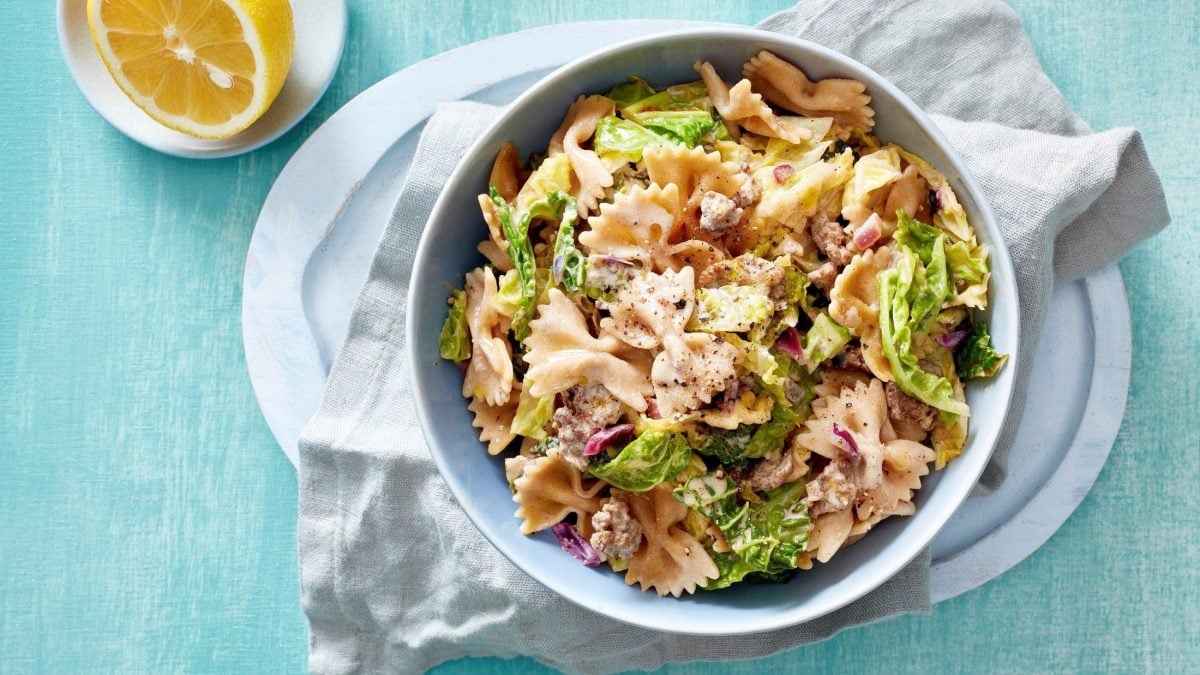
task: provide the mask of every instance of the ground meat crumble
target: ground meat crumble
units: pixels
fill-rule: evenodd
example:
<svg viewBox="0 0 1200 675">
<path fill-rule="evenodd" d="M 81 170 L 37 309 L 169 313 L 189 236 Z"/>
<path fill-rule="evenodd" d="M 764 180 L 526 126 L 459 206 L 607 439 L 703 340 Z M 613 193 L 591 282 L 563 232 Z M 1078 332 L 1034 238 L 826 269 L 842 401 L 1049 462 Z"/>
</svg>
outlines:
<svg viewBox="0 0 1200 675">
<path fill-rule="evenodd" d="M 784 484 L 792 474 L 795 467 L 795 461 L 792 453 L 786 450 L 777 457 L 764 459 L 753 468 L 748 476 L 747 481 L 751 489 L 757 492 L 767 492 Z"/>
<path fill-rule="evenodd" d="M 853 481 L 848 478 L 849 467 L 844 467 L 838 462 L 831 462 L 817 476 L 806 485 L 807 499 L 809 503 L 809 514 L 813 517 L 842 510 L 850 506 L 857 493 L 857 488 Z"/>
<path fill-rule="evenodd" d="M 747 253 L 735 258 L 721 261 L 707 267 L 697 278 L 697 287 L 712 288 L 729 285 L 757 286 L 763 289 L 773 301 L 783 297 L 785 275 L 783 269 L 771 261 Z"/>
<path fill-rule="evenodd" d="M 587 462 L 582 453 L 588 439 L 597 432 L 615 424 L 620 420 L 622 409 L 620 402 L 602 385 L 579 385 L 564 392 L 564 404 L 554 412 L 553 421 L 559 443 L 557 451 L 569 464 L 583 471 L 587 468 Z"/>
<path fill-rule="evenodd" d="M 898 423 L 906 420 L 915 423 L 924 431 L 930 432 L 937 420 L 937 409 L 917 399 L 906 394 L 893 382 L 889 382 L 884 385 L 889 418 Z"/>
<path fill-rule="evenodd" d="M 849 240 L 840 223 L 836 221 L 830 221 L 822 215 L 818 214 L 810 223 L 809 227 L 812 240 L 820 252 L 839 269 L 849 264 L 854 257 L 854 253 L 848 246 Z"/>
<path fill-rule="evenodd" d="M 736 226 L 745 212 L 734 201 L 717 192 L 709 191 L 703 195 L 700 204 L 699 228 L 703 231 L 716 234 L 721 234 Z"/>
<path fill-rule="evenodd" d="M 837 363 L 840 367 L 848 369 L 859 370 L 870 373 L 870 371 L 864 360 L 861 347 L 856 342 L 844 348 L 837 358 Z"/>
<path fill-rule="evenodd" d="M 736 206 L 743 209 L 756 203 L 759 199 L 761 195 L 761 189 L 753 176 L 748 175 L 745 181 L 736 193 L 733 195 L 732 200 Z"/>
<path fill-rule="evenodd" d="M 589 539 L 593 548 L 607 559 L 630 559 L 642 542 L 643 533 L 639 522 L 630 515 L 628 504 L 620 494 L 616 492 L 604 505 L 601 509 L 592 516 L 591 523 L 595 530 Z"/>
<path fill-rule="evenodd" d="M 818 268 L 807 275 L 810 281 L 819 289 L 828 293 L 833 287 L 839 272 L 837 267 L 831 262 L 825 262 Z"/>
</svg>

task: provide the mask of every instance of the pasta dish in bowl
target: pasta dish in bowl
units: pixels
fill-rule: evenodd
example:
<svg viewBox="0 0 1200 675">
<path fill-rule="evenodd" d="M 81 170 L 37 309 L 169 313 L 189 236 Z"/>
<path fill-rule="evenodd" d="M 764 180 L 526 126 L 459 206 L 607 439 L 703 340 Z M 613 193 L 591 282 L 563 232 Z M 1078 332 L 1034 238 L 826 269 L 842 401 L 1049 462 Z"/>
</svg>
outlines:
<svg viewBox="0 0 1200 675">
<path fill-rule="evenodd" d="M 683 33 L 637 42 L 567 66 L 520 100 L 476 145 L 439 200 L 418 253 L 412 289 L 409 347 L 424 430 L 446 482 L 486 536 L 533 577 L 584 606 L 642 626 L 693 633 L 737 633 L 788 625 L 831 611 L 877 586 L 920 551 L 965 495 L 986 462 L 1012 389 L 1006 353 L 1016 349 L 1013 277 L 993 222 L 957 160 L 916 108 L 871 71 L 803 41 L 729 28 L 735 48 L 714 56 Z M 449 269 L 430 247 L 457 246 L 461 266 Z M 539 130 L 518 111 L 535 108 L 553 123 Z M 698 603 L 706 609 L 694 617 L 662 605 Z M 454 220 L 445 217 L 450 200 L 471 202 L 473 219 L 456 203 Z M 656 47 L 673 58 L 654 64 L 643 57 Z M 440 435 L 456 424 L 450 445 Z"/>
</svg>

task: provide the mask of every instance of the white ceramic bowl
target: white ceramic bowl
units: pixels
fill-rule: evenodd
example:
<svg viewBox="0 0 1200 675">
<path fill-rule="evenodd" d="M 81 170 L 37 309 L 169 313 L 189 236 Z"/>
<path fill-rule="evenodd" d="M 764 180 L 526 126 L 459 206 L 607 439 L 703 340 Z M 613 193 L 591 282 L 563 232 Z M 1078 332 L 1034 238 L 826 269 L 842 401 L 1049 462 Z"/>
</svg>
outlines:
<svg viewBox="0 0 1200 675">
<path fill-rule="evenodd" d="M 438 359 L 438 337 L 445 314 L 446 288 L 461 286 L 464 273 L 483 262 L 474 247 L 486 234 L 474 196 L 486 191 L 491 162 L 502 143 L 512 139 L 523 153 L 543 150 L 572 101 L 581 94 L 601 93 L 635 73 L 659 85 L 695 81 L 694 62 L 711 60 L 727 81 L 737 81 L 743 62 L 764 48 L 802 67 L 812 78 L 849 77 L 866 82 L 875 109 L 878 135 L 921 156 L 948 177 L 979 236 L 991 248 L 992 286 L 987 318 L 997 348 L 1018 361 L 1018 302 L 1011 263 L 994 218 L 967 168 L 929 118 L 897 88 L 872 71 L 845 56 L 806 41 L 746 28 L 721 27 L 686 30 L 632 40 L 579 59 L 553 72 L 517 99 L 468 151 L 436 203 L 418 249 L 410 283 L 407 347 L 419 418 L 434 459 L 453 494 L 484 536 L 524 572 L 572 602 L 620 621 L 666 632 L 711 635 L 743 634 L 777 629 L 808 621 L 845 606 L 883 584 L 925 548 L 965 498 L 988 462 L 1009 405 L 1014 377 L 1012 364 L 992 379 L 970 382 L 967 396 L 973 412 L 966 451 L 944 471 L 930 473 L 918 495 L 916 516 L 886 520 L 860 542 L 839 552 L 831 562 L 800 573 L 786 585 L 740 585 L 718 592 L 702 592 L 679 599 L 642 592 L 605 567 L 586 568 L 561 551 L 548 531 L 529 537 L 521 534 L 500 458 L 488 456 L 475 434 L 465 400 L 460 396 L 461 376 L 455 365 Z"/>
</svg>

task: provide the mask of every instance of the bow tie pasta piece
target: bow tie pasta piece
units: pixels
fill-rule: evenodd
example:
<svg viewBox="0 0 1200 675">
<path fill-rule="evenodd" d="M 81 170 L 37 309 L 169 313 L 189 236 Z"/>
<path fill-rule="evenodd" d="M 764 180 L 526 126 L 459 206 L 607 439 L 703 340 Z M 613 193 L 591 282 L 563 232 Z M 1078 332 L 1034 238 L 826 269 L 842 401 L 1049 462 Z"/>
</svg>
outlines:
<svg viewBox="0 0 1200 675">
<path fill-rule="evenodd" d="M 830 317 L 849 330 L 851 334 L 859 338 L 865 363 L 876 377 L 886 382 L 894 380 L 891 367 L 882 349 L 882 339 L 879 326 L 879 297 L 877 279 L 878 273 L 892 266 L 892 250 L 887 246 L 857 254 L 837 277 L 829 294 L 830 299 L 829 312 Z"/>
<path fill-rule="evenodd" d="M 651 374 L 658 408 L 664 417 L 696 409 L 712 401 L 713 395 L 726 389 L 737 376 L 736 367 L 742 360 L 742 351 L 718 337 L 707 333 L 680 333 L 662 337 L 663 350 L 655 358 Z"/>
<path fill-rule="evenodd" d="M 860 524 L 853 534 L 864 534 L 871 526 L 892 515 L 912 515 L 916 510 L 912 501 L 913 495 L 921 486 L 921 479 L 929 473 L 929 463 L 935 460 L 935 451 L 919 442 L 896 439 L 885 444 L 884 478 L 879 485 L 862 493 L 856 508 L 856 518 Z"/>
<path fill-rule="evenodd" d="M 857 446 L 858 459 L 853 465 L 855 482 L 860 491 L 878 486 L 883 480 L 884 438 L 894 438 L 888 422 L 883 387 L 876 379 L 869 385 L 859 385 L 852 389 L 842 389 L 836 395 L 815 399 L 812 404 L 812 413 L 795 441 L 816 454 L 836 462 L 846 460 L 849 452 L 844 443 L 834 432 L 833 425 L 851 434 Z M 883 428 L 889 425 L 886 434 Z"/>
<path fill-rule="evenodd" d="M 579 384 L 589 383 L 602 385 L 620 401 L 639 412 L 647 409 L 646 397 L 654 392 L 648 376 L 647 358 L 644 352 L 629 347 L 613 336 L 594 337 L 590 334 L 585 317 L 572 300 L 558 289 L 549 289 L 547 303 L 541 306 L 539 317 L 531 322 L 531 332 L 525 343 L 529 350 L 524 358 L 530 367 L 525 378 L 530 388 L 530 394 L 539 398 L 559 393 Z"/>
<path fill-rule="evenodd" d="M 493 266 L 502 273 L 512 270 L 514 266 L 507 253 L 508 244 L 504 237 L 501 223 L 494 204 L 488 195 L 482 194 L 477 197 L 479 205 L 489 232 L 489 239 L 483 241 L 477 246 L 477 250 L 484 255 Z"/>
<path fill-rule="evenodd" d="M 891 236 L 895 230 L 898 211 L 903 211 L 921 222 L 930 223 L 929 186 L 916 167 L 910 164 L 888 190 L 881 218 L 891 226 L 883 231 L 883 236 Z"/>
<path fill-rule="evenodd" d="M 647 176 L 653 184 L 664 187 L 674 184 L 678 189 L 681 210 L 692 202 L 699 203 L 699 196 L 710 191 L 729 197 L 735 195 L 749 176 L 741 172 L 735 163 L 723 161 L 719 151 L 707 152 L 700 146 L 692 148 L 682 145 L 662 145 L 655 148 L 647 149 L 643 154 Z"/>
<path fill-rule="evenodd" d="M 736 124 L 753 133 L 763 136 L 783 139 L 796 145 L 812 138 L 812 132 L 807 123 L 798 118 L 777 116 L 758 93 L 753 92 L 751 82 L 745 78 L 730 88 L 709 62 L 695 63 L 695 69 L 700 75 L 708 91 L 711 102 L 723 119 Z"/>
<path fill-rule="evenodd" d="M 514 377 L 511 348 L 505 336 L 507 332 L 507 318 L 495 311 L 495 301 L 497 290 L 496 278 L 490 270 L 480 267 L 466 275 L 467 321 L 472 346 L 471 357 L 464 378 L 462 393 L 464 397 L 479 398 L 493 406 L 502 405 L 509 400 L 514 385 Z"/>
<path fill-rule="evenodd" d="M 600 326 L 603 333 L 614 335 L 629 345 L 642 349 L 655 349 L 661 344 L 661 335 L 681 333 L 693 312 L 695 300 L 694 271 L 686 267 L 678 273 L 668 270 L 662 274 L 646 273 L 634 277 L 627 283 L 617 289 L 614 301 L 610 303 L 599 302 L 599 306 L 609 312 L 610 316 L 601 320 Z"/>
<path fill-rule="evenodd" d="M 579 235 L 579 242 L 593 253 L 606 254 L 641 263 L 644 268 L 654 271 L 674 270 L 680 266 L 673 258 L 676 251 L 669 241 L 675 231 L 679 216 L 679 188 L 674 184 L 665 186 L 635 187 L 627 193 L 618 193 L 611 204 L 601 205 L 599 214 L 588 218 L 590 229 Z"/>
<path fill-rule="evenodd" d="M 768 52 L 763 50 L 744 65 L 743 74 L 755 89 L 769 102 L 787 110 L 809 117 L 832 117 L 838 129 L 838 135 L 844 139 L 849 137 L 849 131 L 869 132 L 874 127 L 874 111 L 869 105 L 871 100 L 863 83 L 852 79 L 833 78 L 812 82 L 801 69 Z"/>
<path fill-rule="evenodd" d="M 604 500 L 598 495 L 606 485 L 598 480 L 589 486 L 584 486 L 581 473 L 557 455 L 538 458 L 525 463 L 522 474 L 513 481 L 514 493 L 513 500 L 520 505 L 515 515 L 522 520 L 521 530 L 522 534 L 530 534 L 550 527 L 572 514 L 577 515 L 577 522 L 582 527 L 589 523 L 592 515 L 601 509 Z"/>
<path fill-rule="evenodd" d="M 627 500 L 633 516 L 640 524 L 643 534 L 643 542 L 631 558 L 625 578 L 627 585 L 640 584 L 642 590 L 653 589 L 661 596 L 670 595 L 678 598 L 684 593 L 694 593 L 697 587 L 719 576 L 719 570 L 701 543 L 688 533 L 683 524 L 690 509 L 672 495 L 672 486 L 663 484 L 643 493 L 628 495 Z"/>
<path fill-rule="evenodd" d="M 897 438 L 888 417 L 883 385 L 879 380 L 871 380 L 869 384 L 859 383 L 852 388 L 840 388 L 835 395 L 829 387 L 812 405 L 813 413 L 794 442 L 831 460 L 829 465 L 809 482 L 808 493 L 814 509 L 822 513 L 814 523 L 814 532 L 810 548 L 821 562 L 826 562 L 840 546 L 863 534 L 880 521 L 892 515 L 910 515 L 916 510 L 911 500 L 913 491 L 920 488 L 920 478 L 928 474 L 928 464 L 935 459 L 934 450 L 920 443 Z M 851 459 L 844 442 L 835 432 L 835 428 L 853 437 L 858 459 Z"/>
<path fill-rule="evenodd" d="M 582 144 L 592 137 L 600 120 L 614 113 L 614 102 L 604 96 L 595 95 L 579 98 L 570 108 L 562 124 L 550 142 L 549 152 L 551 156 L 564 152 L 569 159 L 573 173 L 578 184 L 573 195 L 579 201 L 581 214 L 596 210 L 600 199 L 604 198 L 606 188 L 611 187 L 614 181 L 612 174 L 593 150 L 583 149 Z"/>
<path fill-rule="evenodd" d="M 512 142 L 508 142 L 503 145 L 495 158 L 488 182 L 497 188 L 499 194 L 507 202 L 513 202 L 518 194 L 521 184 L 521 161 L 516 147 Z"/>
<path fill-rule="evenodd" d="M 823 514 L 814 518 L 808 541 L 808 554 L 823 564 L 828 562 L 833 556 L 845 543 L 854 525 L 854 517 L 851 508 Z"/>
<path fill-rule="evenodd" d="M 514 384 L 514 389 L 506 403 L 496 406 L 491 405 L 483 398 L 473 398 L 467 408 L 474 414 L 472 425 L 479 430 L 479 439 L 487 444 L 488 454 L 495 455 L 500 453 L 515 439 L 516 435 L 512 430 L 512 425 L 519 401 L 519 385 Z"/>
</svg>

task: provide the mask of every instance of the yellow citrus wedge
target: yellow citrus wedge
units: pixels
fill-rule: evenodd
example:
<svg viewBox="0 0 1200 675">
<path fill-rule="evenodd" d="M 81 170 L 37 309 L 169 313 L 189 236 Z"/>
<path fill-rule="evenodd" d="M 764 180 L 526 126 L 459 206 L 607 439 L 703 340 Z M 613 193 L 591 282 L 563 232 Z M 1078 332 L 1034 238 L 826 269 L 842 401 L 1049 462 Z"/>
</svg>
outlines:
<svg viewBox="0 0 1200 675">
<path fill-rule="evenodd" d="M 227 138 L 245 129 L 266 111 L 282 87 L 291 64 L 294 42 L 292 10 L 288 0 L 88 0 L 88 18 L 92 36 L 103 61 L 117 84 L 132 101 L 154 119 L 168 127 L 199 138 Z"/>
</svg>

